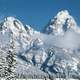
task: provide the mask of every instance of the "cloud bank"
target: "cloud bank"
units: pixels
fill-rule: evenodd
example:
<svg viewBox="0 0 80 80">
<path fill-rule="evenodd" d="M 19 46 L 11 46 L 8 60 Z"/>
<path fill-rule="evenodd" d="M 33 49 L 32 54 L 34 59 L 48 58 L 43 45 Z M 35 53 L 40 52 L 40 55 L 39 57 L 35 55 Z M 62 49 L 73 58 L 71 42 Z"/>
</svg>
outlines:
<svg viewBox="0 0 80 80">
<path fill-rule="evenodd" d="M 80 34 L 75 32 L 72 30 L 68 30 L 68 31 L 64 33 L 64 35 L 59 36 L 61 35 L 57 36 L 59 35 L 55 36 L 56 35 L 50 35 L 39 33 L 41 34 L 36 34 L 32 37 L 35 38 L 39 38 L 43 41 L 44 45 L 44 47 L 51 47 L 55 46 L 61 48 L 72 49 L 76 49 L 80 47 Z"/>
</svg>

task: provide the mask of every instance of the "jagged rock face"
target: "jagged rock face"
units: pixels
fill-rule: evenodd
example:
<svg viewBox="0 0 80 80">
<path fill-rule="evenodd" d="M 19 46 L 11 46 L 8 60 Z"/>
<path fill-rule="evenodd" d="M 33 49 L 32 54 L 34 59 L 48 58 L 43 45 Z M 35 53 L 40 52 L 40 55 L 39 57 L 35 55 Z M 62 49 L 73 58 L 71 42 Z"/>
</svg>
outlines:
<svg viewBox="0 0 80 80">
<path fill-rule="evenodd" d="M 74 19 L 69 13 L 67 10 L 63 10 L 65 11 L 61 11 L 53 18 L 55 19 L 51 19 L 47 26 L 46 25 L 45 33 L 49 34 L 58 35 L 62 35 L 69 29 L 75 30 L 73 31 L 79 32 L 80 30 L 79 28 L 78 31 L 77 30 L 77 26 L 76 28 L 77 25 Z"/>
<path fill-rule="evenodd" d="M 67 32 L 70 28 L 73 32 L 78 33 L 79 36 L 80 34 L 80 28 L 78 28 L 76 23 L 74 19 L 69 13 L 67 10 L 66 10 L 59 12 L 49 23 L 46 28 L 44 33 L 40 33 L 41 32 L 36 31 L 28 25 L 24 25 L 17 19 L 13 17 L 9 17 L 5 18 L 5 20 L 0 23 L 0 53 L 0 54 L 3 58 L 4 54 L 7 54 L 7 50 L 10 49 L 11 42 L 13 39 L 16 54 L 17 58 L 16 59 L 17 63 L 16 68 L 16 73 L 26 75 L 28 75 L 25 73 L 29 71 L 38 74 L 39 71 L 45 75 L 46 75 L 45 73 L 49 74 L 48 75 L 58 74 L 56 73 L 62 74 L 66 74 L 66 70 L 68 71 L 67 67 L 68 68 L 69 68 L 73 75 L 73 73 L 76 73 L 76 75 L 78 71 L 77 67 L 77 64 L 79 64 L 80 54 L 80 50 L 75 50 L 71 48 L 64 48 L 57 46 L 53 45 L 53 42 L 51 46 L 49 43 L 54 41 L 57 36 L 55 35 L 58 35 L 58 37 L 63 37 L 62 39 L 66 38 L 65 36 L 66 34 L 68 38 Z M 51 37 L 51 42 L 49 39 L 49 41 L 47 40 Z M 18 69 L 20 66 L 20 70 L 18 72 Z M 21 73 L 21 71 L 22 69 L 24 70 Z M 29 69 L 32 67 L 34 69 Z M 2 61 L 2 57 L 0 60 Z M 2 51 L 4 52 L 1 53 L 1 51 Z M 49 34 L 52 34 L 50 35 L 47 35 Z M 64 36 L 60 36 L 63 35 L 65 35 Z M 26 67 L 25 69 L 24 69 L 23 68 Z M 49 42 L 45 42 L 47 41 L 48 41 Z M 29 74 L 31 74 L 30 72 Z M 47 39 L 44 39 L 45 38 Z"/>
</svg>

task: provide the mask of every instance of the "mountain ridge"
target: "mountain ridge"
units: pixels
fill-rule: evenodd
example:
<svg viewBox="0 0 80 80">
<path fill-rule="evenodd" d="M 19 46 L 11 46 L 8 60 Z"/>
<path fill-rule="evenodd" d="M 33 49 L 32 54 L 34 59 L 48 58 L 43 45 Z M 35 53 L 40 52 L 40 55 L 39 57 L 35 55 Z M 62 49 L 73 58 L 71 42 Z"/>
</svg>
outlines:
<svg viewBox="0 0 80 80">
<path fill-rule="evenodd" d="M 69 15 L 68 11 L 66 10 L 62 11 L 60 11 L 51 21 L 47 27 L 46 29 L 45 27 L 45 32 L 42 33 L 35 30 L 28 25 L 23 25 L 19 20 L 14 17 L 9 17 L 5 18 L 5 20 L 0 23 L 0 58 L 1 62 L 0 65 L 2 62 L 2 58 L 6 60 L 5 62 L 3 63 L 7 63 L 6 61 L 7 61 L 6 57 L 10 55 L 8 55 L 11 51 L 13 55 L 14 51 L 16 55 L 16 61 L 17 63 L 15 68 L 13 69 L 15 70 L 14 73 L 19 77 L 18 75 L 24 75 L 22 76 L 31 75 L 42 75 L 38 73 L 42 73 L 44 76 L 54 76 L 58 77 L 59 74 L 62 77 L 68 77 L 72 76 L 73 77 L 78 77 L 79 79 L 79 73 L 80 75 L 79 68 L 76 66 L 79 64 L 80 54 L 80 37 L 80 27 L 79 29 L 73 17 Z M 1 70 L 0 75 L 2 75 L 5 70 L 3 69 L 6 69 L 1 67 L 2 71 Z M 68 71 L 71 74 L 69 75 L 68 76 Z M 18 72 L 18 70 L 19 66 L 20 68 Z M 67 26 L 65 24 L 66 22 Z M 10 45 L 14 44 L 13 45 L 13 46 Z M 25 68 L 25 69 L 22 68 L 26 67 Z M 29 72 L 29 74 L 26 73 Z M 67 19 L 67 23 L 66 21 Z M 66 26 L 66 30 L 65 28 Z M 49 30 L 50 28 L 50 32 Z M 34 69 L 31 69 L 32 68 Z M 67 69 L 68 68 L 70 69 Z"/>
</svg>

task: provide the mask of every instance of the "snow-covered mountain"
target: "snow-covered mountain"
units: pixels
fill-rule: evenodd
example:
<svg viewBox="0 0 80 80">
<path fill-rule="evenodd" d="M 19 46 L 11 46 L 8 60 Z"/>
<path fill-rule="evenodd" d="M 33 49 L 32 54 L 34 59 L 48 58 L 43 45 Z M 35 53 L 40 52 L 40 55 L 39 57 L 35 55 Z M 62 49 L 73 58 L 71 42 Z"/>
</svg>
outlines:
<svg viewBox="0 0 80 80">
<path fill-rule="evenodd" d="M 77 26 L 76 22 L 72 16 L 71 16 L 67 10 L 62 10 L 64 11 L 60 11 L 54 18 L 49 21 L 48 25 L 46 25 L 46 29 L 45 30 L 44 29 L 45 33 L 49 34 L 58 35 L 60 34 L 63 35 L 65 31 L 66 32 L 68 29 L 72 29 L 76 32 L 80 33 L 80 29 L 77 27 L 75 26 Z"/>
<path fill-rule="evenodd" d="M 52 19 L 51 20 L 45 28 L 44 31 L 44 33 L 39 32 L 35 30 L 28 25 L 24 25 L 17 19 L 13 17 L 8 17 L 4 19 L 4 20 L 0 22 L 0 72 L 0 77 L 6 77 L 6 74 L 3 74 L 7 71 L 5 70 L 6 68 L 9 69 L 14 70 L 14 75 L 15 73 L 18 78 L 24 78 L 28 77 L 35 78 L 35 76 L 38 78 L 51 77 L 49 76 L 58 77 L 75 77 L 79 78 L 80 74 L 80 37 L 80 29 L 76 23 L 74 19 L 69 13 L 67 10 L 62 10 L 64 11 L 61 11 Z M 9 64 L 14 64 L 13 60 L 14 58 L 16 63 L 14 68 Z M 8 62 L 12 60 L 12 63 Z M 10 55 L 13 55 L 13 56 L 9 56 Z M 17 56 L 14 57 L 14 56 L 15 55 Z M 9 59 L 8 61 L 8 57 L 9 57 Z"/>
</svg>

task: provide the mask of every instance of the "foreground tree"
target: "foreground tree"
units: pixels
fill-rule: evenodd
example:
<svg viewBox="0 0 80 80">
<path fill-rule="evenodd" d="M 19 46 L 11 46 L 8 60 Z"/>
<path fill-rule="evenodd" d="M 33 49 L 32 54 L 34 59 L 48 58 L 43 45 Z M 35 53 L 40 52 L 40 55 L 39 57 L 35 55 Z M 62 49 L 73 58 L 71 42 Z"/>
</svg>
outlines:
<svg viewBox="0 0 80 80">
<path fill-rule="evenodd" d="M 15 72 L 16 62 L 16 54 L 15 50 L 14 39 L 12 38 L 10 42 L 10 47 L 7 53 L 6 60 L 7 65 L 6 68 L 6 80 L 14 80 L 14 79 L 16 76 Z M 12 37 L 13 37 L 13 36 L 12 35 Z"/>
</svg>

